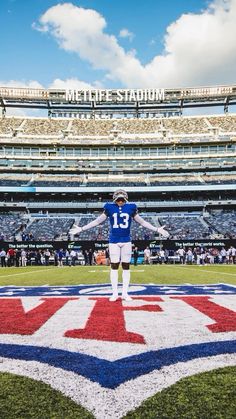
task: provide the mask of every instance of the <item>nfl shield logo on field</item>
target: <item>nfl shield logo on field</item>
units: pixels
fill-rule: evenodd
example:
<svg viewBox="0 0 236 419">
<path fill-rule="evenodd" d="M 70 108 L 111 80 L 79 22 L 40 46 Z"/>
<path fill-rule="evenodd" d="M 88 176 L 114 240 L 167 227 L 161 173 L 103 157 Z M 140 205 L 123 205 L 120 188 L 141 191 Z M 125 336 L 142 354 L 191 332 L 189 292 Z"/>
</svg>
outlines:
<svg viewBox="0 0 236 419">
<path fill-rule="evenodd" d="M 58 287 L 0 287 L 0 371 L 6 371 L 42 380 L 84 406 L 98 418 L 111 417 L 118 418 L 137 406 L 145 399 L 182 378 L 199 372 L 236 364 L 236 288 L 229 285 L 218 284 L 206 286 L 146 286 L 134 285 L 130 287 L 132 302 L 125 302 L 119 299 L 115 302 L 109 302 L 110 289 L 107 285 Z"/>
</svg>

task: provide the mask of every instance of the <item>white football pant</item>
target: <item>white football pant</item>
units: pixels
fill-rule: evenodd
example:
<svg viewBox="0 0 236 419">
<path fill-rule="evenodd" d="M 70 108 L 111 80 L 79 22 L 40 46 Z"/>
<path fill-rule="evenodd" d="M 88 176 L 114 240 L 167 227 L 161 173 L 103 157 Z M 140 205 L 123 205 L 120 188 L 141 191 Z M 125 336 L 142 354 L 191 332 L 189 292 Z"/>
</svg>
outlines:
<svg viewBox="0 0 236 419">
<path fill-rule="evenodd" d="M 131 242 L 126 242 L 124 243 L 109 243 L 109 247 L 110 259 L 111 263 L 120 263 L 118 262 L 130 263 L 132 254 L 132 246 Z"/>
<path fill-rule="evenodd" d="M 130 263 L 132 252 L 132 246 L 131 242 L 127 242 L 125 243 L 110 243 L 109 246 L 110 259 L 111 263 L 120 263 L 118 262 Z M 111 269 L 110 276 L 112 287 L 112 293 L 114 298 L 117 298 L 118 294 L 118 270 Z M 122 276 L 123 282 L 123 287 L 122 294 L 123 296 L 127 296 L 130 279 L 130 271 L 128 270 L 123 270 Z"/>
</svg>

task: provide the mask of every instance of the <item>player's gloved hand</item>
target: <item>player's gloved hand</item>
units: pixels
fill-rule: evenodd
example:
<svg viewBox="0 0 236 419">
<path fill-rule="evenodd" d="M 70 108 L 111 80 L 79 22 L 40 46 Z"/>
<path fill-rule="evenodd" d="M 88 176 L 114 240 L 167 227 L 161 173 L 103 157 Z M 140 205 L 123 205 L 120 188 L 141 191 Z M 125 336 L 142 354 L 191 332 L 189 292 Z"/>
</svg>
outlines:
<svg viewBox="0 0 236 419">
<path fill-rule="evenodd" d="M 162 226 L 162 227 L 157 228 L 157 232 L 165 238 L 168 238 L 170 235 L 168 231 L 163 228 L 166 226 Z"/>
<path fill-rule="evenodd" d="M 69 234 L 72 235 L 78 235 L 82 232 L 82 228 L 79 226 L 75 225 L 74 224 L 70 230 L 69 229 Z"/>
</svg>

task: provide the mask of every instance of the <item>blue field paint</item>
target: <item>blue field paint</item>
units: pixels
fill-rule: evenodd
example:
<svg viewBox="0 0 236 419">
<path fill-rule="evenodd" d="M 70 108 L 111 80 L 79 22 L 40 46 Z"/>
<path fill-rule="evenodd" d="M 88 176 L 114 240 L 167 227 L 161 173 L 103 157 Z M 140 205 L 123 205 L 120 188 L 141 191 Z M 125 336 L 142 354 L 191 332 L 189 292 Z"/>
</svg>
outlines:
<svg viewBox="0 0 236 419">
<path fill-rule="evenodd" d="M 52 349 L 43 347 L 9 344 L 0 344 L 0 356 L 8 358 L 29 361 L 35 361 L 78 374 L 94 382 L 98 383 L 104 388 L 114 389 L 121 384 L 145 374 L 147 374 L 155 370 L 181 362 L 186 362 L 195 359 L 225 354 L 232 354 L 236 352 L 236 340 L 231 341 L 213 342 L 194 344 L 172 348 L 163 349 L 155 351 L 151 351 L 117 360 L 112 362 L 88 355 L 56 349 Z"/>
<path fill-rule="evenodd" d="M 97 296 L 101 295 L 101 290 L 103 296 L 112 294 L 110 284 L 98 284 L 96 285 L 87 285 L 65 286 L 46 286 L 34 287 L 30 286 L 28 287 L 4 286 L 0 287 L 0 297 L 9 297 L 46 296 L 71 296 L 86 295 Z M 139 284 L 130 284 L 130 295 L 138 296 L 141 295 L 203 295 L 232 294 L 236 294 L 236 287 L 232 285 L 224 284 L 196 285 L 142 285 L 142 289 L 136 291 L 135 287 L 141 288 Z"/>
</svg>

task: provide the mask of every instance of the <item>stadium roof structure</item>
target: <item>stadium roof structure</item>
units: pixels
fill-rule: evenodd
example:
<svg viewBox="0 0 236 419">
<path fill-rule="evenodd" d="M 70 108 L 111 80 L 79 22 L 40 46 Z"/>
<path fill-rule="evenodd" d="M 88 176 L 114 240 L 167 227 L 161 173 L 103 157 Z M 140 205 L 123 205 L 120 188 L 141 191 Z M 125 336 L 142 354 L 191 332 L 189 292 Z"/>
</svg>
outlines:
<svg viewBox="0 0 236 419">
<path fill-rule="evenodd" d="M 49 115 L 63 112 L 67 113 L 90 114 L 91 117 L 113 116 L 114 115 L 122 117 L 131 114 L 136 117 L 146 114 L 156 116 L 170 112 L 180 114 L 186 108 L 195 108 L 223 106 L 225 112 L 227 112 L 229 105 L 236 105 L 236 85 L 227 85 L 223 86 L 216 86 L 164 89 L 109 89 L 73 90 L 28 88 L 0 87 L 0 105 L 3 115 L 8 108 L 27 108 L 46 109 Z"/>
</svg>

